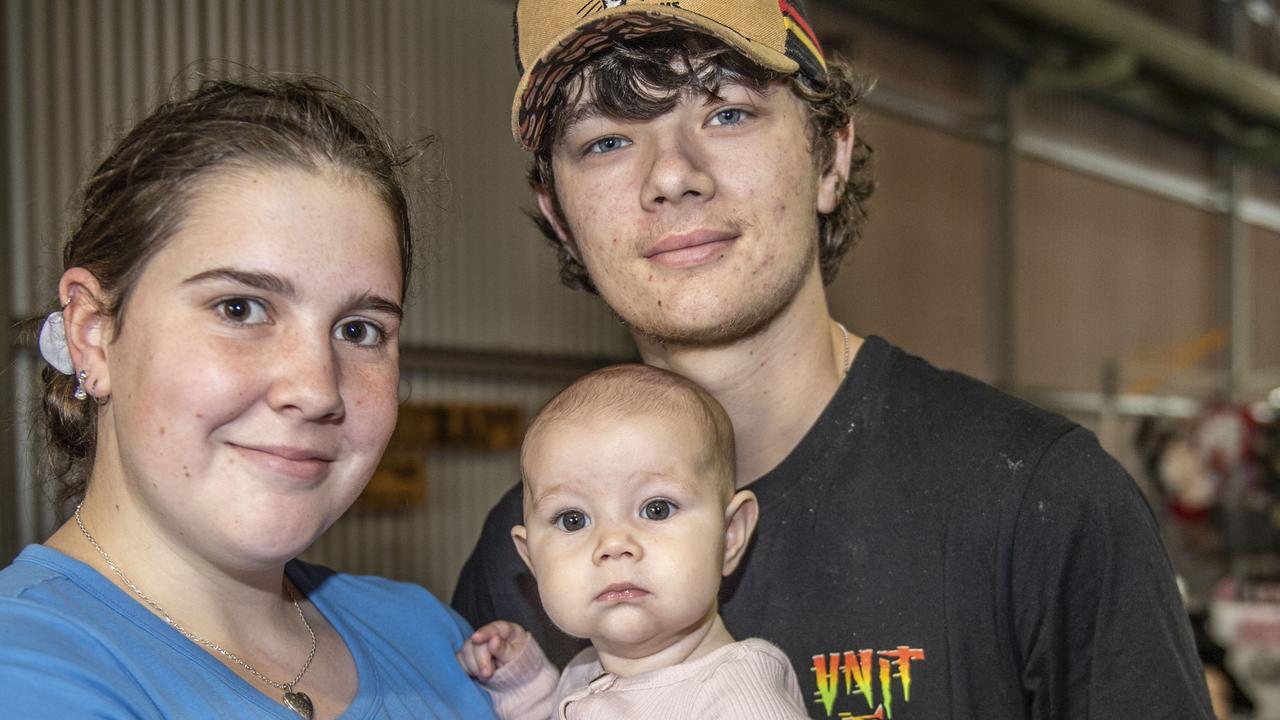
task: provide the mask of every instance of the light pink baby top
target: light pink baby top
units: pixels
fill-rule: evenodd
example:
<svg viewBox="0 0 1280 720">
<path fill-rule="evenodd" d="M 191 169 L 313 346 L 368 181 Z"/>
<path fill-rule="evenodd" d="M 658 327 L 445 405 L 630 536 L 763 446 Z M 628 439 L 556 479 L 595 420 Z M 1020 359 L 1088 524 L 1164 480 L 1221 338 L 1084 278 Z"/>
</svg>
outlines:
<svg viewBox="0 0 1280 720">
<path fill-rule="evenodd" d="M 678 720 L 688 718 L 702 720 L 809 720 L 790 661 L 776 646 L 757 638 L 731 643 L 694 660 L 634 676 L 622 677 L 604 671 L 593 648 L 586 648 L 570 662 L 556 682 L 556 670 L 531 638 L 524 652 L 497 671 L 486 686 L 494 700 L 497 713 L 504 720 Z"/>
</svg>

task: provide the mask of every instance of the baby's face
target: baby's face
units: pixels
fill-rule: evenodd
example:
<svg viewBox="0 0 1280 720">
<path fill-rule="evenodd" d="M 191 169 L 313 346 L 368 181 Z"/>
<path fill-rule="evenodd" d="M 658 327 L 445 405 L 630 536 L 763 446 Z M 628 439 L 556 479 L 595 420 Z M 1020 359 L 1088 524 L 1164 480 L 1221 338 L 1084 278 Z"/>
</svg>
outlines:
<svg viewBox="0 0 1280 720">
<path fill-rule="evenodd" d="M 719 585 L 725 566 L 726 494 L 711 459 L 710 434 L 692 422 L 678 417 L 642 414 L 622 418 L 562 419 L 543 427 L 525 453 L 525 525 L 513 531 L 518 548 L 535 575 L 544 606 L 554 623 L 573 636 L 591 639 L 599 650 L 624 657 L 643 657 L 667 647 L 714 616 Z"/>
</svg>

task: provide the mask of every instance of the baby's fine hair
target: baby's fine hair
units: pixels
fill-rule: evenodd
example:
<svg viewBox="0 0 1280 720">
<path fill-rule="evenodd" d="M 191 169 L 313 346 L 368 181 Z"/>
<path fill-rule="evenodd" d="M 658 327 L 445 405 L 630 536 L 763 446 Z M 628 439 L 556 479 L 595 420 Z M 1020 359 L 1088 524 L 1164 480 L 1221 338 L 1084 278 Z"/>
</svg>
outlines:
<svg viewBox="0 0 1280 720">
<path fill-rule="evenodd" d="M 734 490 L 736 473 L 734 430 L 730 418 L 717 400 L 698 384 L 673 372 L 642 364 L 619 364 L 600 369 L 581 378 L 555 396 L 535 417 L 528 430 L 522 450 L 522 462 L 540 432 L 559 420 L 598 417 L 624 418 L 632 415 L 651 414 L 686 418 L 705 431 L 716 475 L 723 481 L 726 501 Z"/>
</svg>

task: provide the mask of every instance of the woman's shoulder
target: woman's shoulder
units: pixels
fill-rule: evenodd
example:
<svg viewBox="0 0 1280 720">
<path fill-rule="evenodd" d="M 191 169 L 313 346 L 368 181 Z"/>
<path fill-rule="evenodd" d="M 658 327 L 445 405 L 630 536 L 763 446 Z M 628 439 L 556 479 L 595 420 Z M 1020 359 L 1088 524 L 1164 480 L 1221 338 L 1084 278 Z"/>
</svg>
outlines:
<svg viewBox="0 0 1280 720">
<path fill-rule="evenodd" d="M 20 598 L 32 592 L 38 592 L 43 583 L 60 579 L 60 573 L 33 560 L 43 550 L 48 550 L 39 546 L 29 546 L 9 565 L 0 570 L 0 602 Z"/>
<path fill-rule="evenodd" d="M 18 613 L 30 614 L 42 610 L 49 615 L 56 615 L 64 611 L 78 611 L 94 600 L 94 594 L 85 585 L 85 569 L 90 577 L 97 575 L 81 563 L 53 549 L 39 545 L 31 545 L 24 549 L 11 564 L 0 570 L 0 613 L 7 615 Z"/>
<path fill-rule="evenodd" d="M 64 654 L 67 647 L 76 647 L 78 652 L 91 654 L 94 648 L 102 650 L 104 656 L 112 656 L 112 649 L 136 633 L 148 633 L 158 621 L 151 614 L 90 567 L 56 550 L 44 546 L 34 545 L 26 548 L 11 564 L 0 571 L 0 649 L 17 652 L 16 647 L 34 653 L 43 645 L 53 654 Z"/>
<path fill-rule="evenodd" d="M 137 645 L 138 633 L 130 634 L 129 623 L 119 623 L 119 614 L 101 596 L 109 592 L 82 575 L 93 571 L 70 558 L 44 546 L 30 546 L 0 573 L 0 697 L 6 697 L 6 711 L 18 717 L 126 716 L 128 688 L 137 687 L 128 670 L 128 658 L 121 648 Z"/>
</svg>

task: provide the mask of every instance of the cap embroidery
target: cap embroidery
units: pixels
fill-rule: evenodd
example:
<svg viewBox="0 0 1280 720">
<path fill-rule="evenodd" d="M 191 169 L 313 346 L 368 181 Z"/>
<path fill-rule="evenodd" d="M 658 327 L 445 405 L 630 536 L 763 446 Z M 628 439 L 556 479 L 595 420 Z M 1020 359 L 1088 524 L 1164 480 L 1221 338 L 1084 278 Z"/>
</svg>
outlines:
<svg viewBox="0 0 1280 720">
<path fill-rule="evenodd" d="M 805 0 L 774 0 L 762 3 L 766 8 L 753 6 L 746 19 L 728 21 L 683 7 L 683 0 L 580 0 L 574 16 L 567 17 L 571 0 L 535 0 L 546 5 L 564 3 L 556 21 L 569 26 L 558 40 L 549 42 L 527 67 L 517 62 L 523 78 L 513 107 L 513 129 L 518 141 L 528 149 L 539 142 L 551 113 L 549 109 L 558 87 L 574 70 L 595 55 L 614 45 L 625 45 L 645 35 L 675 31 L 711 34 L 746 54 L 762 66 L 820 81 L 828 74 L 824 54 L 807 16 Z M 760 29 L 775 2 L 777 14 L 772 21 L 781 24 L 781 38 L 768 29 L 765 40 L 753 37 L 749 30 Z M 741 0 L 719 0 L 725 3 L 736 3 Z M 617 13 L 611 11 L 618 8 L 626 9 Z M 534 0 L 520 0 L 520 5 Z"/>
<path fill-rule="evenodd" d="M 627 0 L 589 0 L 577 12 L 578 17 L 586 17 L 604 10 L 627 5 Z"/>
</svg>

